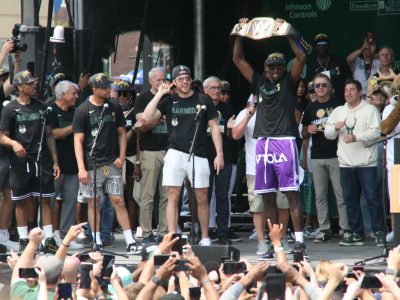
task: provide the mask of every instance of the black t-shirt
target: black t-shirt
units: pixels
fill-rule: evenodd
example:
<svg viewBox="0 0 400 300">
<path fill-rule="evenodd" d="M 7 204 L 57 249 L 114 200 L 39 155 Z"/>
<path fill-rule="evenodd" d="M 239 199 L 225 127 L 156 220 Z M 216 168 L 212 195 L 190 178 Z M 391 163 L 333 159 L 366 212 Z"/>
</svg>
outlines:
<svg viewBox="0 0 400 300">
<path fill-rule="evenodd" d="M 335 98 L 331 98 L 330 100 L 324 103 L 321 103 L 317 101 L 310 103 L 307 107 L 303 115 L 302 123 L 305 127 L 311 124 L 316 125 L 318 130 L 316 134 L 311 135 L 312 140 L 311 155 L 311 159 L 318 159 L 333 158 L 337 157 L 337 139 L 333 140 L 326 139 L 324 134 L 325 126 L 326 122 L 334 109 L 342 104 Z"/>
<path fill-rule="evenodd" d="M 22 105 L 16 100 L 12 101 L 2 110 L 0 124 L 0 131 L 7 132 L 8 130 L 10 138 L 16 141 L 22 145 L 27 153 L 25 157 L 18 158 L 12 150 L 10 155 L 11 163 L 19 163 L 32 162 L 36 161 L 38 152 L 41 132 L 42 120 L 43 113 L 46 109 L 46 106 L 40 101 L 34 98 L 31 98 L 31 102 L 27 105 Z M 44 136 L 42 148 L 42 158 L 45 160 L 50 158 L 45 137 Z M 48 125 L 48 121 L 47 119 L 46 125 Z"/>
<path fill-rule="evenodd" d="M 257 114 L 253 138 L 264 137 L 299 137 L 295 116 L 295 106 L 297 105 L 296 84 L 290 73 L 286 73 L 278 82 L 273 82 L 267 81 L 265 77 L 258 73 L 254 72 L 251 85 L 251 90 L 253 94 L 257 95 Z"/>
<path fill-rule="evenodd" d="M 189 154 L 195 131 L 195 118 L 198 111 L 202 105 L 206 105 L 206 109 L 199 119 L 200 123 L 196 140 L 193 152 L 196 155 L 202 157 L 207 157 L 207 131 L 208 121 L 217 117 L 217 113 L 213 104 L 208 96 L 194 92 L 193 95 L 187 98 L 181 98 L 177 95 L 169 95 L 159 103 L 158 108 L 162 114 L 166 116 L 166 120 L 169 136 L 169 143 L 168 148 L 172 148 Z"/>
<path fill-rule="evenodd" d="M 158 151 L 167 149 L 168 135 L 167 126 L 165 122 L 162 121 L 150 130 L 145 133 L 141 134 L 140 140 L 140 144 L 141 150 L 154 151 Z M 155 95 L 152 94 L 150 90 L 148 90 L 140 95 L 136 98 L 135 103 L 134 114 L 135 116 L 140 113 L 143 113 L 147 105 L 152 100 Z"/>
<path fill-rule="evenodd" d="M 219 102 L 215 107 L 217 113 L 217 117 L 218 123 L 222 138 L 223 146 L 224 163 L 228 164 L 236 164 L 238 154 L 237 143 L 236 141 L 228 137 L 227 121 L 234 115 L 233 109 L 230 104 Z M 207 157 L 210 163 L 214 163 L 213 162 L 216 156 L 216 152 L 211 135 L 210 126 L 207 131 L 208 135 L 208 140 Z"/>
<path fill-rule="evenodd" d="M 78 169 L 74 149 L 74 137 L 72 133 L 62 139 L 56 139 L 56 145 L 58 157 L 59 165 L 62 174 L 71 175 L 78 174 Z M 76 108 L 69 108 L 67 112 L 63 110 L 55 103 L 51 104 L 52 110 L 48 117 L 49 123 L 53 129 L 60 128 L 64 128 L 72 125 L 75 109 Z"/>
<path fill-rule="evenodd" d="M 136 134 L 134 133 L 131 138 L 127 143 L 126 156 L 131 156 L 136 155 L 137 148 L 136 143 Z M 132 110 L 130 110 L 125 116 L 126 123 L 125 126 L 127 132 L 129 132 L 130 131 L 132 126 L 134 125 L 136 121 L 134 111 Z"/>
<path fill-rule="evenodd" d="M 94 153 L 96 160 L 97 167 L 109 164 L 117 158 L 118 140 L 118 133 L 117 128 L 121 127 L 125 127 L 125 120 L 120 105 L 110 100 L 106 101 L 110 107 L 104 109 L 103 125 L 97 140 Z M 75 133 L 84 133 L 84 139 L 83 148 L 85 160 L 85 165 L 88 170 L 93 169 L 93 158 L 88 158 L 100 123 L 100 116 L 104 106 L 93 105 L 90 101 L 86 101 L 77 108 L 76 109 L 73 120 L 73 129 Z"/>
<path fill-rule="evenodd" d="M 336 98 L 343 104 L 345 102 L 344 97 L 344 84 L 346 79 L 353 78 L 351 70 L 345 59 L 339 55 L 331 54 L 328 62 L 326 66 L 322 67 L 317 58 L 307 63 L 307 83 L 313 80 L 314 76 L 324 71 L 329 72 L 332 84 L 335 94 Z"/>
</svg>

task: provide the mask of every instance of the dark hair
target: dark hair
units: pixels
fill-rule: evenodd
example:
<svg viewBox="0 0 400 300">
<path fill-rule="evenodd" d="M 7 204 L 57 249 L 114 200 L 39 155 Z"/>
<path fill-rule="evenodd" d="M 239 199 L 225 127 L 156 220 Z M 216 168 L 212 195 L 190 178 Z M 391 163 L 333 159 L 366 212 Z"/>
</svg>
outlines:
<svg viewBox="0 0 400 300">
<path fill-rule="evenodd" d="M 350 85 L 348 84 L 352 84 L 355 85 L 357 89 L 359 92 L 362 91 L 362 87 L 361 83 L 357 80 L 353 79 L 349 78 L 351 79 L 347 79 L 345 82 L 345 86 Z"/>
</svg>

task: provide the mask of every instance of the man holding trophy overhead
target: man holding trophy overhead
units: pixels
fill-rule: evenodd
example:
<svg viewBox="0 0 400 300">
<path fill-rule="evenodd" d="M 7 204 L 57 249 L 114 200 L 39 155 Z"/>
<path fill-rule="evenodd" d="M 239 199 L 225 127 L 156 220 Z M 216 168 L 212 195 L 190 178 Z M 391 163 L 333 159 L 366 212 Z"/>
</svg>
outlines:
<svg viewBox="0 0 400 300">
<path fill-rule="evenodd" d="M 276 202 L 276 194 L 278 189 L 285 193 L 290 205 L 290 212 L 293 223 L 296 238 L 295 251 L 300 252 L 306 257 L 306 250 L 303 238 L 303 213 L 299 195 L 299 172 L 298 153 L 296 143 L 298 131 L 294 113 L 296 102 L 296 87 L 305 63 L 306 52 L 310 52 L 310 48 L 291 25 L 280 19 L 274 20 L 270 18 L 256 18 L 249 22 L 242 18 L 232 31 L 232 35 L 238 35 L 235 40 L 233 52 L 233 61 L 241 73 L 251 84 L 251 91 L 256 97 L 257 113 L 254 133 L 254 137 L 258 139 L 256 149 L 256 171 L 254 193 L 263 195 L 264 211 L 273 224 L 278 224 L 278 210 Z M 286 62 L 284 54 L 276 52 L 269 54 L 264 63 L 264 74 L 257 73 L 245 58 L 243 48 L 243 36 L 251 38 L 255 40 L 272 36 L 286 36 L 295 58 L 290 72 L 286 72 Z M 265 248 L 265 252 L 259 259 L 268 259 L 273 257 L 271 249 Z M 280 245 L 274 245 L 275 252 L 284 250 Z M 260 242 L 259 247 L 266 242 Z"/>
</svg>

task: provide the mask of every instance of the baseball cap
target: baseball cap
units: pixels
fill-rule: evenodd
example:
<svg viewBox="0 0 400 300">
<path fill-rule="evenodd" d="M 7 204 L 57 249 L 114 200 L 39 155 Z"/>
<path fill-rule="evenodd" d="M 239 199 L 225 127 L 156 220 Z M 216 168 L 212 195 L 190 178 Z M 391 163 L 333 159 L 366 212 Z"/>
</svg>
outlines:
<svg viewBox="0 0 400 300">
<path fill-rule="evenodd" d="M 133 92 L 135 91 L 134 86 L 131 82 L 125 80 L 121 80 L 123 81 L 114 82 L 112 88 L 118 91 L 122 91 Z"/>
<path fill-rule="evenodd" d="M 230 85 L 228 81 L 221 81 L 221 92 L 229 92 L 230 90 Z"/>
<path fill-rule="evenodd" d="M 47 282 L 54 280 L 58 277 L 62 270 L 64 265 L 63 261 L 59 258 L 55 256 L 42 256 L 36 261 L 36 266 L 40 267 L 45 273 Z"/>
<path fill-rule="evenodd" d="M 191 76 L 191 72 L 189 68 L 187 66 L 181 65 L 177 65 L 179 66 L 175 66 L 172 71 L 172 79 L 174 79 L 179 76 L 183 75 L 187 75 Z"/>
<path fill-rule="evenodd" d="M 68 76 L 63 73 L 57 73 L 51 78 L 50 85 L 52 87 L 54 87 L 58 83 L 63 80 L 72 80 L 72 78 Z"/>
<path fill-rule="evenodd" d="M 314 42 L 316 46 L 324 45 L 328 45 L 329 44 L 329 40 L 328 36 L 324 33 L 321 33 L 317 34 L 314 38 Z"/>
<path fill-rule="evenodd" d="M 285 65 L 286 63 L 285 57 L 283 53 L 275 52 L 270 54 L 269 54 L 267 58 L 264 63 L 266 65 L 274 65 L 281 64 Z"/>
<path fill-rule="evenodd" d="M 26 69 L 17 73 L 14 77 L 13 82 L 14 85 L 17 86 L 24 84 L 29 84 L 38 80 L 38 78 L 33 77 L 30 71 Z"/>
<path fill-rule="evenodd" d="M 89 78 L 89 86 L 92 88 L 98 88 L 103 89 L 110 88 L 112 82 L 109 78 L 105 73 L 96 73 Z"/>
<path fill-rule="evenodd" d="M 9 70 L 4 68 L 0 68 L 0 77 L 5 75 L 9 74 Z"/>
<path fill-rule="evenodd" d="M 309 93 L 314 92 L 314 86 L 313 81 L 310 81 L 308 84 L 307 89 Z"/>
</svg>

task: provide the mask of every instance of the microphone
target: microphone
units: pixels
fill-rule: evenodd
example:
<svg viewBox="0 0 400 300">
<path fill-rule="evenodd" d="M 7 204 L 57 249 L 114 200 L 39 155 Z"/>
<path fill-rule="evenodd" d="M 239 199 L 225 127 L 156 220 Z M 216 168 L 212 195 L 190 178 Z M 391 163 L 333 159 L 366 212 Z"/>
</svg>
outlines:
<svg viewBox="0 0 400 300">
<path fill-rule="evenodd" d="M 39 111 L 39 112 L 42 116 L 46 116 L 51 112 L 53 111 L 52 107 L 48 107 L 42 112 Z"/>
<path fill-rule="evenodd" d="M 206 109 L 207 108 L 206 105 L 202 105 L 196 114 L 195 121 L 196 121 L 200 118 L 202 114 Z"/>
<path fill-rule="evenodd" d="M 99 119 L 102 120 L 103 119 L 106 108 L 110 107 L 109 106 L 109 104 L 108 103 L 104 103 L 103 108 L 100 115 Z"/>
</svg>

